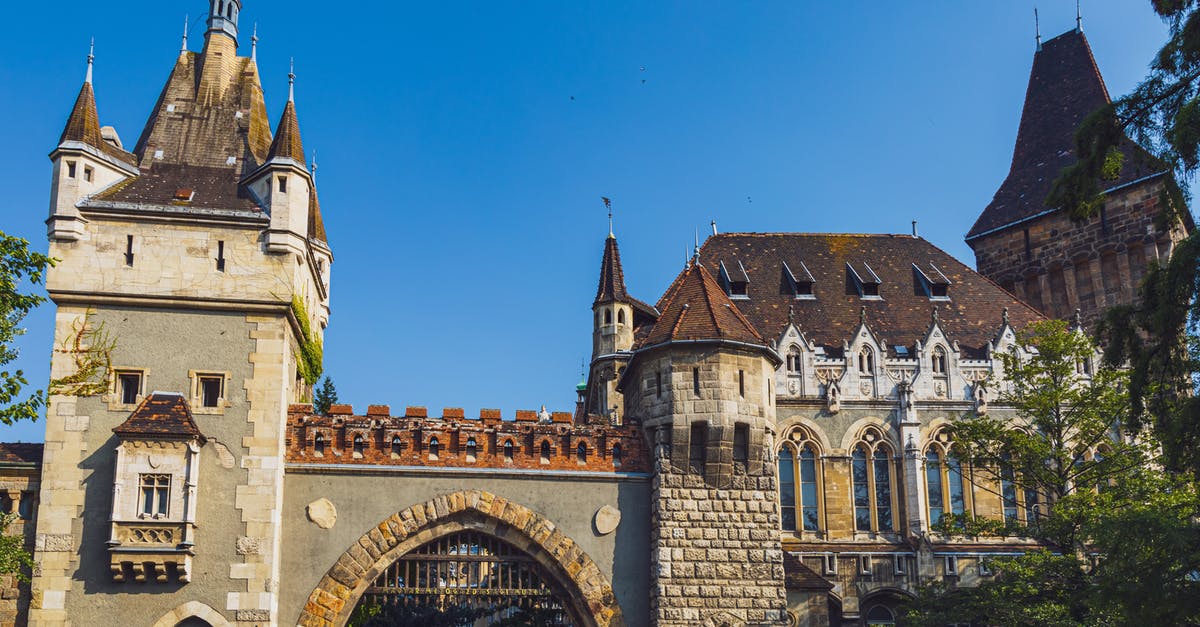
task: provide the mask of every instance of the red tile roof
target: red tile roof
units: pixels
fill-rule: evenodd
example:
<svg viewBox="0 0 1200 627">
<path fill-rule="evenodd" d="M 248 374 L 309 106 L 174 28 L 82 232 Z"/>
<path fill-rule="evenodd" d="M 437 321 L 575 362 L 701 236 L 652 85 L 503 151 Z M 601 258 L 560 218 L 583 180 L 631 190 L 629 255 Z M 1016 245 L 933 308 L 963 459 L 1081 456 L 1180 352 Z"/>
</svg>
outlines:
<svg viewBox="0 0 1200 627">
<path fill-rule="evenodd" d="M 113 429 L 114 433 L 121 436 L 136 436 L 160 438 L 204 439 L 193 418 L 189 408 L 182 395 L 173 393 L 155 392 L 146 397 L 132 413 L 128 419 Z"/>
<path fill-rule="evenodd" d="M 675 280 L 658 304 L 658 310 L 662 312 L 654 326 L 641 342 L 641 346 L 648 346 L 675 340 L 717 339 L 738 341 L 765 345 L 764 339 L 751 323 L 737 308 L 703 265 L 693 262 Z"/>
<path fill-rule="evenodd" d="M 0 463 L 7 464 L 33 464 L 40 465 L 43 455 L 44 444 L 40 443 L 0 443 Z"/>
<path fill-rule="evenodd" d="M 968 239 L 984 233 L 1034 216 L 1047 210 L 1044 202 L 1056 177 L 1063 168 L 1076 162 L 1074 135 L 1081 122 L 1092 112 L 1111 101 L 1109 95 L 1083 32 L 1071 31 L 1048 41 L 1035 53 L 1009 174 L 967 235 Z M 1116 187 L 1164 171 L 1162 165 L 1131 141 L 1126 141 L 1121 148 L 1125 156 L 1123 168 L 1117 180 L 1101 182 L 1101 189 Z"/>
<path fill-rule="evenodd" d="M 708 238 L 699 252 L 702 264 L 714 268 L 720 260 L 741 262 L 749 276 L 747 299 L 734 301 L 738 309 L 756 330 L 769 337 L 779 337 L 789 322 L 789 313 L 806 337 L 832 354 L 840 353 L 843 342 L 853 338 L 865 307 L 867 324 L 877 337 L 893 345 L 910 346 L 926 337 L 934 305 L 938 306 L 940 328 L 974 356 L 996 335 L 1007 307 L 1013 327 L 1020 329 L 1031 321 L 1043 319 L 1041 314 L 924 239 L 905 235 L 779 233 L 726 233 Z M 867 262 L 881 280 L 878 299 L 863 299 L 847 282 L 847 263 L 858 269 Z M 803 263 L 813 276 L 813 299 L 798 298 L 782 281 L 785 263 L 794 270 Z M 934 267 L 949 280 L 948 301 L 931 300 L 921 289 L 913 264 L 928 274 Z M 663 320 L 673 320 L 673 312 L 664 311 Z"/>
</svg>

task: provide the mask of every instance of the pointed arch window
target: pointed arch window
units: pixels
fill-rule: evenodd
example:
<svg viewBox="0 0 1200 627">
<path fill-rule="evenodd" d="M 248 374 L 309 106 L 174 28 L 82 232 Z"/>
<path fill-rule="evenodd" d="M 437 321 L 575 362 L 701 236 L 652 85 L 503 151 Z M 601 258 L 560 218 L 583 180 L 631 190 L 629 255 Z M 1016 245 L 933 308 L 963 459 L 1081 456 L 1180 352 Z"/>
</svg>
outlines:
<svg viewBox="0 0 1200 627">
<path fill-rule="evenodd" d="M 400 458 L 403 446 L 399 435 L 394 435 L 391 440 L 390 445 L 390 453 L 392 458 Z"/>
<path fill-rule="evenodd" d="M 514 446 L 512 440 L 507 440 L 504 444 L 503 448 L 503 452 L 504 458 L 505 463 L 512 463 L 514 460 Z"/>
<path fill-rule="evenodd" d="M 925 461 L 926 489 L 930 525 L 937 525 L 945 515 L 962 515 L 967 512 L 969 495 L 962 465 L 947 434 L 939 432 L 926 450 Z"/>
<path fill-rule="evenodd" d="M 779 467 L 779 492 L 782 529 L 786 531 L 799 531 L 816 532 L 822 529 L 820 486 L 820 455 L 816 444 L 805 430 L 797 429 L 782 443 L 777 456 Z"/>
<path fill-rule="evenodd" d="M 855 524 L 856 531 L 890 532 L 895 530 L 893 513 L 896 509 L 895 496 L 892 488 L 894 482 L 893 450 L 886 444 L 880 432 L 872 428 L 867 430 L 853 449 L 851 462 Z"/>
<path fill-rule="evenodd" d="M 932 361 L 932 373 L 939 375 L 946 375 L 947 359 L 947 354 L 943 347 L 938 346 L 934 348 L 931 359 Z"/>
<path fill-rule="evenodd" d="M 875 371 L 874 351 L 868 346 L 863 346 L 858 355 L 858 369 L 860 374 L 868 376 L 873 376 Z"/>
<path fill-rule="evenodd" d="M 440 444 L 437 437 L 431 437 L 428 444 L 428 460 L 439 460 Z"/>
<path fill-rule="evenodd" d="M 617 313 L 617 320 L 618 324 L 623 325 L 626 323 L 625 311 L 623 309 L 619 309 Z"/>
<path fill-rule="evenodd" d="M 475 462 L 477 458 L 477 442 L 473 436 L 466 441 L 466 462 Z"/>
<path fill-rule="evenodd" d="M 795 375 L 800 375 L 802 367 L 802 356 L 798 348 L 793 345 L 787 352 L 786 365 L 788 374 Z"/>
<path fill-rule="evenodd" d="M 604 322 L 607 326 L 612 324 L 612 313 L 611 309 L 604 309 Z"/>
<path fill-rule="evenodd" d="M 353 457 L 358 458 L 363 457 L 365 448 L 365 440 L 361 434 L 355 434 L 353 441 Z"/>
<path fill-rule="evenodd" d="M 314 455 L 319 457 L 324 455 L 325 449 L 325 436 L 321 433 L 317 433 L 314 438 Z"/>
</svg>

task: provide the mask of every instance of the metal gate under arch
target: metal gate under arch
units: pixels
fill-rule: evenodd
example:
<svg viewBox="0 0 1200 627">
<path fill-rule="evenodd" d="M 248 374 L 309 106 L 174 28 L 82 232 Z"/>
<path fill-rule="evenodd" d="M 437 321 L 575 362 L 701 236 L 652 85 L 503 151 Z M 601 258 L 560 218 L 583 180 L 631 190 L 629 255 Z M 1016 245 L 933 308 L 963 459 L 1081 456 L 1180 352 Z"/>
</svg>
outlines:
<svg viewBox="0 0 1200 627">
<path fill-rule="evenodd" d="M 471 617 L 465 624 L 480 627 L 497 624 L 514 625 L 576 626 L 582 623 L 573 618 L 563 592 L 532 556 L 493 536 L 476 531 L 459 531 L 429 542 L 402 556 L 386 568 L 369 586 L 358 603 L 355 614 L 360 619 L 376 612 L 401 619 L 436 613 Z"/>
</svg>

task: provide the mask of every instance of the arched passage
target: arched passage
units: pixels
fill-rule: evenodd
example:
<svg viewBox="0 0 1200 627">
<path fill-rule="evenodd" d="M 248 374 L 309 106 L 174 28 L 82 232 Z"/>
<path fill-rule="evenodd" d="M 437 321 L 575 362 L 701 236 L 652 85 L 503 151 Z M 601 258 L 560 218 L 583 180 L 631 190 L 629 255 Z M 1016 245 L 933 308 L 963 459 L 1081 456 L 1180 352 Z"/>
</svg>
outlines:
<svg viewBox="0 0 1200 627">
<path fill-rule="evenodd" d="M 153 627 L 225 627 L 230 624 L 218 611 L 203 603 L 196 601 L 190 601 L 179 606 L 169 612 L 154 623 Z"/>
<path fill-rule="evenodd" d="M 400 558 L 442 537 L 461 532 L 473 532 L 496 538 L 529 556 L 565 595 L 564 601 L 579 622 L 589 627 L 618 627 L 625 625 L 610 584 L 593 561 L 572 539 L 565 535 L 550 521 L 528 508 L 486 491 L 470 490 L 447 494 L 402 510 L 372 528 L 340 556 L 310 595 L 298 624 L 313 627 L 342 627 L 373 582 Z"/>
</svg>

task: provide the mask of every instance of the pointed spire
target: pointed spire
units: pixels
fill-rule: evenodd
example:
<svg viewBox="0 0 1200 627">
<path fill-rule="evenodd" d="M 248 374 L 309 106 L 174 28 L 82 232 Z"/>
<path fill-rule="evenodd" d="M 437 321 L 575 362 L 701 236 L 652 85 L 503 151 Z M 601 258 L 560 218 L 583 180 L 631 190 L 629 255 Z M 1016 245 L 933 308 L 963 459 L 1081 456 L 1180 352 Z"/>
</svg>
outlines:
<svg viewBox="0 0 1200 627">
<path fill-rule="evenodd" d="M 251 41 L 251 61 L 256 63 L 257 59 L 257 44 L 258 40 L 257 33 L 257 23 L 255 22 L 253 26 Z"/>
<path fill-rule="evenodd" d="M 87 58 L 87 66 L 85 78 L 85 83 L 91 84 L 93 80 L 94 47 L 94 37 L 93 37 L 90 44 L 88 57 Z"/>
<path fill-rule="evenodd" d="M 1041 52 L 1042 48 L 1042 42 L 1040 32 L 1040 25 L 1038 13 L 1038 10 L 1035 6 L 1034 11 L 1035 22 L 1036 44 L 1036 50 Z"/>
<path fill-rule="evenodd" d="M 60 139 L 60 144 L 69 141 L 77 141 L 102 149 L 104 144 L 101 133 L 92 82 L 93 75 L 92 70 L 94 58 L 94 38 L 87 59 L 87 70 L 84 82 L 79 93 Z"/>
<path fill-rule="evenodd" d="M 609 227 L 609 231 L 608 238 L 614 238 L 613 227 L 613 215 L 612 211 L 611 200 L 607 197 L 602 196 L 601 198 L 607 210 L 608 214 Z"/>
<path fill-rule="evenodd" d="M 185 55 L 188 51 L 188 42 L 189 20 L 189 15 L 185 14 L 184 24 L 182 36 L 182 41 L 180 53 L 181 55 Z"/>
<path fill-rule="evenodd" d="M 616 238 L 611 236 L 606 238 L 598 288 L 594 304 L 610 302 L 621 302 L 630 303 L 631 299 L 626 291 L 619 251 Z"/>
<path fill-rule="evenodd" d="M 294 69 L 289 72 L 289 97 L 278 125 L 268 156 L 268 161 L 274 159 L 291 159 L 304 166 L 305 162 L 304 151 L 295 109 L 294 94 L 294 82 L 295 76 Z"/>
</svg>

